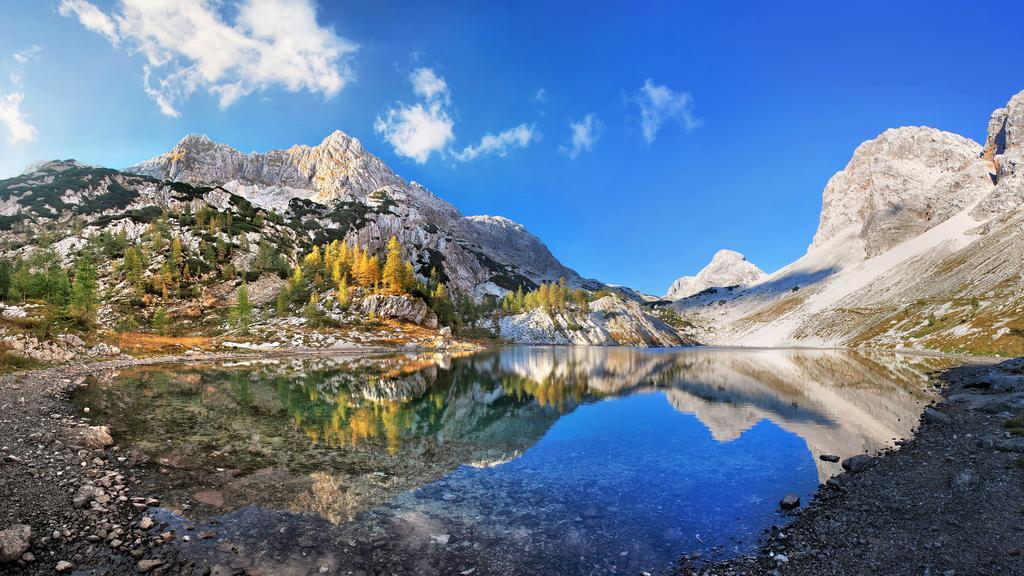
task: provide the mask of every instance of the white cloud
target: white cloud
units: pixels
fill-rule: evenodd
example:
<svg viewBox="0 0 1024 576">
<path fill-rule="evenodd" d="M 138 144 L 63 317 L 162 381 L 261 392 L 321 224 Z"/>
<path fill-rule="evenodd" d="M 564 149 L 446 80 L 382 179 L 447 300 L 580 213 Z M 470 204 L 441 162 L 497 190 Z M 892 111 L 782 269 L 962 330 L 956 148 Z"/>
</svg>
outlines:
<svg viewBox="0 0 1024 576">
<path fill-rule="evenodd" d="M 418 68 L 411 73 L 410 80 L 413 85 L 413 93 L 429 101 L 438 98 L 449 100 L 450 96 L 446 81 L 442 78 L 437 76 L 431 68 Z"/>
<path fill-rule="evenodd" d="M 692 95 L 688 92 L 676 92 L 664 85 L 656 85 L 649 77 L 631 100 L 640 108 L 641 116 L 641 127 L 645 141 L 649 144 L 653 143 L 660 128 L 666 121 L 673 120 L 678 121 L 687 131 L 691 131 L 701 126 L 704 121 L 695 117 L 693 112 L 694 104 Z"/>
<path fill-rule="evenodd" d="M 377 118 L 374 127 L 393 147 L 397 154 L 414 159 L 419 164 L 425 163 L 432 152 L 441 152 L 454 138 L 453 128 L 454 123 L 443 108 L 440 102 L 436 101 L 425 105 L 421 103 L 410 106 L 399 102 L 398 108 L 389 109 L 385 116 Z"/>
<path fill-rule="evenodd" d="M 321 93 L 326 97 L 335 96 L 353 77 L 348 60 L 359 47 L 316 22 L 316 9 L 311 0 L 239 0 L 225 13 L 236 13 L 234 22 L 229 24 L 221 16 L 222 3 L 211 0 L 121 0 L 109 15 L 85 0 L 62 0 L 58 11 L 65 16 L 74 16 L 87 28 L 103 35 L 115 46 L 123 44 L 145 57 L 144 90 L 167 116 L 180 116 L 175 105 L 201 89 L 217 96 L 221 107 L 226 108 L 243 96 L 273 87 L 282 87 L 291 92 L 304 90 Z"/>
<path fill-rule="evenodd" d="M 507 150 L 514 147 L 523 148 L 527 147 L 530 142 L 538 140 L 539 136 L 532 125 L 521 124 L 495 135 L 488 133 L 481 140 L 479 144 L 466 146 L 462 151 L 454 154 L 455 158 L 460 161 L 470 161 L 482 156 L 492 154 L 502 157 L 507 155 Z"/>
<path fill-rule="evenodd" d="M 448 109 L 451 104 L 451 94 L 445 79 L 437 75 L 432 69 L 420 67 L 413 71 L 409 76 L 413 92 L 420 100 L 414 104 L 398 102 L 375 120 L 374 128 L 393 148 L 396 154 L 410 158 L 421 164 L 425 163 L 433 152 L 465 162 L 487 155 L 505 156 L 510 148 L 523 148 L 540 137 L 532 125 L 522 124 L 496 134 L 487 133 L 476 145 L 469 145 L 460 151 L 449 149 L 450 144 L 455 140 L 454 123 Z"/>
<path fill-rule="evenodd" d="M 577 122 L 570 122 L 570 139 L 568 144 L 560 147 L 560 151 L 568 155 L 571 159 L 575 159 L 582 153 L 591 151 L 602 133 L 604 126 L 602 122 L 593 114 L 588 114 Z"/>
<path fill-rule="evenodd" d="M 454 124 L 446 108 L 450 101 L 450 94 L 445 80 L 435 74 L 433 70 L 428 68 L 418 68 L 410 74 L 409 79 L 413 86 L 413 92 L 424 101 L 411 105 L 401 102 L 376 119 L 374 127 L 392 146 L 397 154 L 411 158 L 421 164 L 426 162 L 431 154 L 435 152 L 442 153 L 450 142 L 454 140 Z"/>
<path fill-rule="evenodd" d="M 38 54 L 42 51 L 42 47 L 38 45 L 33 45 L 27 48 L 14 53 L 13 57 L 16 62 L 20 64 L 25 64 L 38 58 Z"/>
<path fill-rule="evenodd" d="M 0 125 L 6 129 L 8 135 L 7 140 L 12 145 L 24 142 L 31 142 L 35 140 L 37 133 L 36 128 L 28 122 L 28 118 L 21 110 L 21 105 L 23 98 L 23 93 L 0 94 Z"/>
<path fill-rule="evenodd" d="M 533 99 L 535 102 L 542 103 L 547 101 L 547 94 L 545 88 L 541 87 L 534 93 Z"/>
</svg>

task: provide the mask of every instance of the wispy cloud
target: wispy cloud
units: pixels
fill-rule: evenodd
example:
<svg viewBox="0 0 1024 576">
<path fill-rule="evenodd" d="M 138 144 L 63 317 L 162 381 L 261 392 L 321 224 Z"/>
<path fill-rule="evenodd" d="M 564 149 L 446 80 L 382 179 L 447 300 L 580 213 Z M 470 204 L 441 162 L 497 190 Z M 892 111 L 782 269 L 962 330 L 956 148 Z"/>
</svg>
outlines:
<svg viewBox="0 0 1024 576">
<path fill-rule="evenodd" d="M 114 20 L 94 5 L 85 0 L 63 0 L 58 8 L 59 14 L 65 17 L 75 16 L 81 24 L 90 30 L 106 37 L 116 46 L 120 40 Z"/>
<path fill-rule="evenodd" d="M 20 64 L 25 64 L 36 59 L 42 50 L 41 46 L 35 44 L 27 48 L 18 51 L 13 54 L 13 59 Z"/>
<path fill-rule="evenodd" d="M 535 93 L 533 97 L 534 102 L 543 103 L 547 101 L 547 93 L 545 88 L 541 86 Z"/>
<path fill-rule="evenodd" d="M 604 127 L 603 123 L 593 114 L 588 114 L 580 120 L 569 124 L 570 130 L 570 138 L 567 144 L 560 147 L 560 151 L 568 155 L 572 159 L 576 159 L 582 152 L 590 152 L 600 137 Z"/>
<path fill-rule="evenodd" d="M 540 136 L 532 125 L 521 124 L 495 135 L 487 133 L 478 144 L 466 146 L 462 151 L 454 154 L 455 159 L 463 162 L 474 160 L 481 156 L 489 155 L 506 156 L 509 148 L 525 148 L 533 141 L 537 140 Z"/>
<path fill-rule="evenodd" d="M 423 100 L 412 105 L 399 102 L 376 119 L 374 127 L 392 146 L 397 154 L 410 158 L 421 164 L 426 162 L 432 153 L 443 151 L 454 138 L 454 123 L 446 109 L 450 99 L 447 83 L 430 68 L 417 68 L 409 77 L 414 93 Z"/>
<path fill-rule="evenodd" d="M 318 23 L 313 0 L 248 0 L 226 3 L 203 0 L 121 0 L 109 14 L 85 0 L 62 0 L 58 10 L 62 16 L 77 18 L 84 27 L 106 37 L 115 47 L 122 46 L 145 57 L 144 90 L 167 116 L 181 116 L 176 105 L 201 89 L 217 96 L 221 107 L 226 108 L 243 96 L 273 87 L 280 87 L 293 92 L 304 90 L 332 97 L 355 78 L 348 62 L 359 46 Z M 221 15 L 224 4 L 230 5 L 223 12 L 236 15 L 233 23 L 227 23 Z"/>
<path fill-rule="evenodd" d="M 27 116 L 22 112 L 21 108 L 23 93 L 16 92 L 8 94 L 0 94 L 0 126 L 3 126 L 7 134 L 7 142 L 12 145 L 35 141 L 37 134 L 37 130 L 28 120 Z"/>
<path fill-rule="evenodd" d="M 702 119 L 695 117 L 693 96 L 688 92 L 676 92 L 667 86 L 655 84 L 652 79 L 648 78 L 640 89 L 630 100 L 639 107 L 641 115 L 641 127 L 645 141 L 649 144 L 654 142 L 659 130 L 666 121 L 673 120 L 679 122 L 687 131 L 691 131 L 703 125 Z"/>
</svg>

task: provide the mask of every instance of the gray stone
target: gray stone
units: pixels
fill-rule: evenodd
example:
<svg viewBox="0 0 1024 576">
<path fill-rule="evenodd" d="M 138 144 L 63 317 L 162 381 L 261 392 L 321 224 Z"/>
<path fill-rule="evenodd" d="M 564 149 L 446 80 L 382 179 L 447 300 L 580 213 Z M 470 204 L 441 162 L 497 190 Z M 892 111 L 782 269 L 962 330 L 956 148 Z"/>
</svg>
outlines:
<svg viewBox="0 0 1024 576">
<path fill-rule="evenodd" d="M 947 424 L 950 420 L 949 416 L 944 413 L 929 407 L 925 409 L 923 414 L 925 421 L 935 424 Z"/>
<path fill-rule="evenodd" d="M 30 525 L 18 524 L 10 527 L 4 530 L 0 531 L 0 563 L 4 563 L 13 562 L 17 560 L 28 550 L 32 533 Z"/>
<path fill-rule="evenodd" d="M 794 493 L 788 493 L 780 500 L 779 505 L 782 510 L 792 510 L 800 506 L 801 501 L 799 496 Z"/>
<path fill-rule="evenodd" d="M 951 486 L 954 491 L 960 494 L 965 494 L 973 491 L 980 486 L 981 480 L 980 476 L 973 469 L 964 469 L 955 475 L 951 481 Z"/>
<path fill-rule="evenodd" d="M 74 565 L 70 562 L 61 560 L 63 561 L 58 561 L 55 567 L 55 571 L 58 573 L 66 573 L 70 572 L 74 569 Z"/>
<path fill-rule="evenodd" d="M 837 455 L 827 454 L 823 454 L 819 456 L 820 460 L 828 462 L 835 463 L 840 461 L 840 457 Z"/>
<path fill-rule="evenodd" d="M 84 508 L 91 502 L 106 496 L 105 492 L 101 489 L 91 484 L 84 484 L 77 490 L 72 499 L 72 502 L 75 508 Z"/>
<path fill-rule="evenodd" d="M 846 459 L 842 461 L 842 465 L 843 469 L 850 473 L 859 473 L 873 466 L 874 464 L 874 459 L 870 456 L 866 454 L 859 454 Z"/>
</svg>

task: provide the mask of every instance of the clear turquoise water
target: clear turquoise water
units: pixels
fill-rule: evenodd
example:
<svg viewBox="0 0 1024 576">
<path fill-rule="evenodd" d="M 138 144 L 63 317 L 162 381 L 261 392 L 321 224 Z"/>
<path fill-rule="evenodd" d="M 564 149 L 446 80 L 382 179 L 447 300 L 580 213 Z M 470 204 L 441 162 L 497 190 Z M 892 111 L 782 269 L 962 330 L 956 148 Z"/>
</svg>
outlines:
<svg viewBox="0 0 1024 576">
<path fill-rule="evenodd" d="M 218 539 L 192 541 L 186 548 L 200 563 L 222 561 L 218 540 L 243 547 L 258 569 L 281 573 L 375 571 L 402 573 L 657 573 L 670 569 L 682 554 L 724 557 L 751 550 L 765 528 L 782 520 L 777 501 L 791 491 L 807 502 L 819 483 L 840 468 L 817 458 L 822 452 L 844 456 L 876 450 L 909 433 L 930 393 L 927 374 L 945 361 L 908 356 L 831 351 L 648 350 L 515 347 L 458 358 L 413 355 L 371 359 L 313 359 L 229 365 L 169 366 L 127 371 L 81 390 L 74 399 L 95 421 L 112 424 L 116 438 L 149 458 L 147 488 L 161 495 L 163 509 L 153 512 L 175 525 L 193 522 L 217 527 Z"/>
</svg>

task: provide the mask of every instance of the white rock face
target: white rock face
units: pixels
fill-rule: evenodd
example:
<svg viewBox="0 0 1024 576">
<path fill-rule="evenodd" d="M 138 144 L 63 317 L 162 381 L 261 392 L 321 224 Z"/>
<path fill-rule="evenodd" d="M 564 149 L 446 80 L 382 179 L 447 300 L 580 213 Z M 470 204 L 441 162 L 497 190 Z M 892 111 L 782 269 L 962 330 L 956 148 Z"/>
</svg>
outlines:
<svg viewBox="0 0 1024 576">
<path fill-rule="evenodd" d="M 985 146 L 945 132 L 919 127 L 890 130 L 859 147 L 847 167 L 830 180 L 825 190 L 819 229 L 806 255 L 757 283 L 738 290 L 718 290 L 676 302 L 672 308 L 706 330 L 702 342 L 751 346 L 862 346 L 1014 353 L 1024 349 L 1024 331 L 1018 321 L 1024 316 L 1024 145 L 1024 91 L 993 113 Z"/>
<path fill-rule="evenodd" d="M 685 340 L 668 325 L 645 313 L 637 302 L 627 301 L 615 296 L 607 296 L 590 303 L 588 313 L 570 312 L 549 313 L 540 307 L 517 315 L 504 317 L 500 320 L 499 335 L 506 341 L 525 344 L 625 345 L 636 346 L 676 346 L 693 343 Z"/>
<path fill-rule="evenodd" d="M 925 231 L 971 205 L 993 188 L 989 164 L 979 158 L 982 148 L 976 142 L 954 134 L 925 127 L 904 127 L 886 131 L 878 137 L 859 146 L 847 166 L 830 179 L 823 193 L 823 204 L 819 226 L 811 245 L 811 250 L 838 236 L 851 227 L 857 229 L 865 244 L 866 256 L 873 256 Z"/>
<path fill-rule="evenodd" d="M 345 239 L 379 253 L 392 234 L 398 237 L 422 278 L 436 266 L 447 285 L 476 296 L 487 294 L 499 295 L 524 283 L 533 284 L 565 278 L 569 286 L 597 288 L 599 283 L 581 278 L 577 273 L 561 264 L 543 243 L 521 225 L 504 218 L 487 216 L 463 217 L 456 208 L 414 182 L 408 182 L 391 171 L 383 161 L 367 152 L 357 140 L 337 130 L 316 146 L 294 146 L 288 149 L 246 154 L 201 135 L 188 135 L 167 153 L 127 169 L 131 173 L 205 186 L 218 186 L 262 208 L 282 213 L 305 213 L 315 209 L 301 202 L 312 202 L 323 207 L 318 222 L 311 222 L 310 235 L 314 237 L 317 227 L 342 229 Z M 222 191 L 215 189 L 209 195 L 221 194 L 230 200 Z"/>
<path fill-rule="evenodd" d="M 759 268 L 747 260 L 741 253 L 730 250 L 720 250 L 715 254 L 710 263 L 695 276 L 684 276 L 675 280 L 665 296 L 666 299 L 675 300 L 685 298 L 712 287 L 744 286 L 754 284 L 764 279 L 767 275 Z"/>
</svg>

